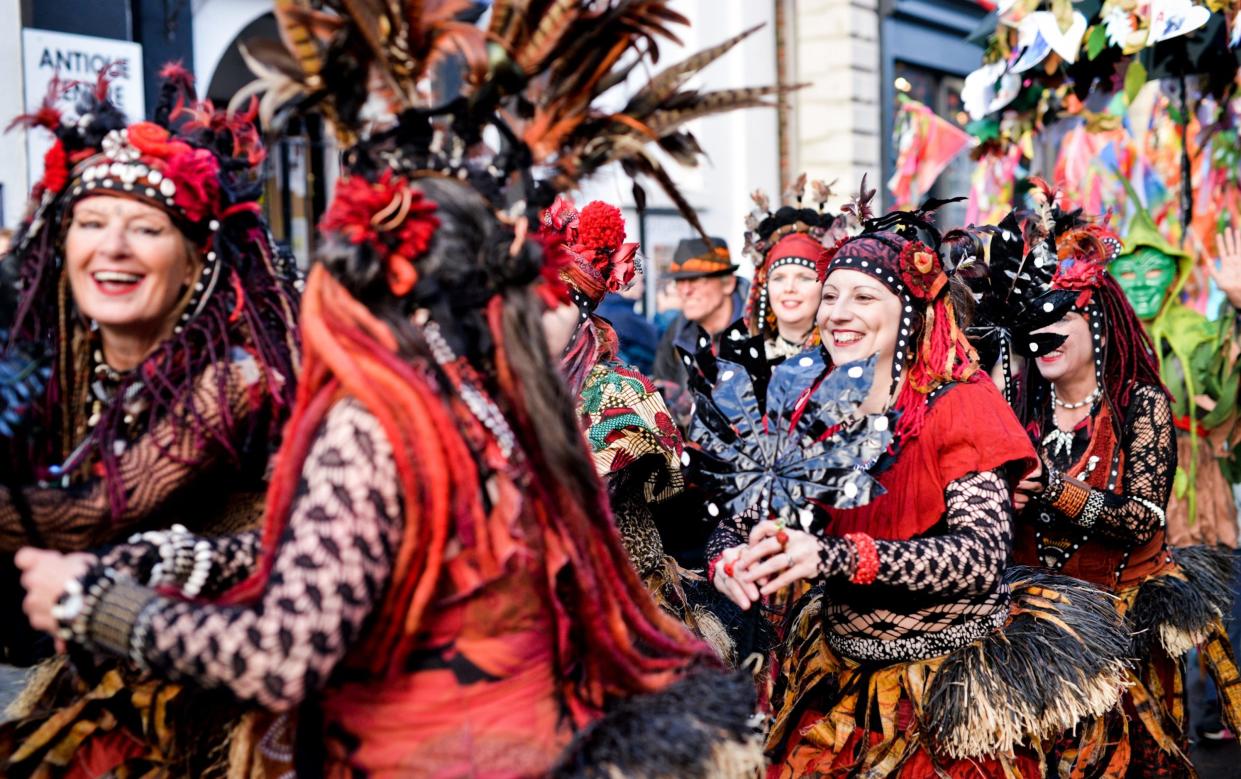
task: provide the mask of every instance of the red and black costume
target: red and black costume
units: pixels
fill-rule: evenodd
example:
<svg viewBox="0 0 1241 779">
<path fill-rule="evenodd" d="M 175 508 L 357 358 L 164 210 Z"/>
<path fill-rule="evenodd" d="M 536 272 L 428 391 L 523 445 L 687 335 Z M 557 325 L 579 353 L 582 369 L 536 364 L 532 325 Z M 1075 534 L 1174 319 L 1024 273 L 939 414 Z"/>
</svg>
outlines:
<svg viewBox="0 0 1241 779">
<path fill-rule="evenodd" d="M 1241 725 L 1241 699 L 1236 666 L 1220 619 L 1231 603 L 1231 557 L 1204 546 L 1170 550 L 1166 540 L 1166 511 L 1178 455 L 1169 396 L 1161 382 L 1151 343 L 1119 286 L 1105 269 L 1118 244 L 1102 225 L 1090 224 L 1077 213 L 1061 215 L 1053 209 L 1054 194 L 1041 188 L 1035 194 L 1038 209 L 1027 221 L 1026 244 L 1053 261 L 1054 274 L 1032 274 L 1024 291 L 1030 311 L 1078 311 L 1090 325 L 1097 390 L 1089 397 L 1090 413 L 1074 430 L 1060 430 L 1055 421 L 1056 390 L 1032 366 L 1026 370 L 1022 386 L 1022 416 L 1039 451 L 1046 477 L 1046 490 L 1021 513 L 1014 552 L 1017 563 L 1042 567 L 1087 581 L 1116 595 L 1117 608 L 1132 632 L 1131 665 L 1124 701 L 1124 720 L 1111 726 L 1128 732 L 1111 738 L 1127 740 L 1131 776 L 1192 776 L 1186 731 L 1183 655 L 1194 646 L 1201 646 L 1209 669 L 1220 685 L 1222 710 L 1230 725 Z"/>
<path fill-rule="evenodd" d="M 841 242 L 824 261 L 823 278 L 842 268 L 870 274 L 901 300 L 902 314 L 891 382 L 896 413 L 882 418 L 895 433 L 889 446 L 857 469 L 875 474 L 876 490 L 862 506 L 834 507 L 812 500 L 804 507 L 818 519 L 806 519 L 820 537 L 819 567 L 814 586 L 789 616 L 773 701 L 775 721 L 768 739 L 771 778 L 867 771 L 902 777 L 1043 776 L 1040 740 L 1108 710 L 1118 699 L 1124 636 L 1104 597 L 1067 579 L 1006 570 L 1012 532 L 1011 488 L 1035 461 L 1028 440 L 998 391 L 977 369 L 977 361 L 959 326 L 946 274 L 937 253 L 938 235 L 920 214 L 897 214 L 869 223 L 862 235 Z M 751 520 L 740 517 L 721 523 L 712 540 L 713 554 L 744 542 Z M 1033 667 L 1043 668 L 1038 685 L 1029 678 Z"/>
<path fill-rule="evenodd" d="M 335 121 L 347 166 L 320 225 L 326 244 L 306 284 L 301 318 L 304 358 L 297 399 L 274 470 L 262 533 L 216 541 L 176 533 L 144 536 L 103 556 L 84 578 L 69 584 L 55 614 L 66 639 L 102 655 L 123 655 L 159 674 L 226 690 L 263 708 L 233 740 L 242 775 L 392 776 L 516 777 L 630 775 L 749 777 L 761 764 L 748 682 L 721 673 L 712 651 L 654 604 L 627 558 L 584 444 L 573 402 L 558 376 L 539 321 L 564 259 L 559 247 L 527 230 L 554 193 L 612 159 L 650 171 L 655 162 L 629 134 L 668 107 L 698 100 L 678 85 L 713 56 L 693 60 L 621 121 L 603 120 L 592 102 L 612 78 L 612 66 L 682 19 L 659 0 L 603 9 L 560 3 L 494 8 L 486 32 L 423 4 L 383 10 L 382 19 L 359 7 L 276 10 L 296 52 L 274 52 L 264 110 L 316 106 Z M 449 53 L 467 93 L 434 109 L 423 109 L 427 84 Z M 381 121 L 361 117 L 356 85 L 381 82 L 388 112 Z M 494 133 L 502 147 L 490 150 L 481 141 Z M 678 119 L 660 131 L 680 134 Z"/>
</svg>

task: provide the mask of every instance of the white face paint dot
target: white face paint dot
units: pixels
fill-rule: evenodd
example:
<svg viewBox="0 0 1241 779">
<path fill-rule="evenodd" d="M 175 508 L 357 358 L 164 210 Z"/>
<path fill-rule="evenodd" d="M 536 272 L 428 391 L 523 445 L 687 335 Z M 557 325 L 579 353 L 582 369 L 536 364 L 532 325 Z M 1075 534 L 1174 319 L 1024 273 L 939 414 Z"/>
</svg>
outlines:
<svg viewBox="0 0 1241 779">
<path fill-rule="evenodd" d="M 1039 347 L 1037 343 L 1031 342 L 1029 345 L 1029 349 L 1032 353 L 1036 353 Z"/>
<path fill-rule="evenodd" d="M 843 491 L 847 498 L 853 498 L 857 496 L 858 492 L 858 488 L 855 483 L 851 482 L 845 484 Z"/>
<path fill-rule="evenodd" d="M 849 377 L 854 379 L 859 378 L 863 375 L 863 368 L 860 366 L 853 366 L 847 372 Z"/>
<path fill-rule="evenodd" d="M 707 502 L 706 507 L 707 511 L 710 516 L 715 517 L 719 515 L 719 509 L 717 505 L 713 503 Z"/>
<path fill-rule="evenodd" d="M 814 362 L 812 358 L 807 356 L 800 358 L 799 363 L 800 367 L 810 367 Z"/>
<path fill-rule="evenodd" d="M 882 432 L 887 430 L 890 422 L 886 416 L 881 416 L 874 420 L 873 427 L 877 431 Z"/>
</svg>

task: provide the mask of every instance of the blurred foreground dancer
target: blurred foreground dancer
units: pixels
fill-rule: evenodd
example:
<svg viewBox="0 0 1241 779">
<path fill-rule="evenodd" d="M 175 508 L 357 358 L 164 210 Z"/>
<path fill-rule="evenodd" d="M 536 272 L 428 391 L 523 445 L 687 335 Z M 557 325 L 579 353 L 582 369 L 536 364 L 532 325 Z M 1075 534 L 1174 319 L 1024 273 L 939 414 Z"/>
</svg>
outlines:
<svg viewBox="0 0 1241 779">
<path fill-rule="evenodd" d="M 306 284 L 301 322 L 305 353 L 297 400 L 272 480 L 263 531 L 227 543 L 195 538 L 189 580 L 196 592 L 151 588 L 154 572 L 171 566 L 160 543 L 138 541 L 101 560 L 26 549 L 19 555 L 32 623 L 97 654 L 126 656 L 157 674 L 229 689 L 240 698 L 289 715 L 234 739 L 233 756 L 252 760 L 248 772 L 282 774 L 294 764 L 298 776 L 751 776 L 761 765 L 761 749 L 749 724 L 754 694 L 747 680 L 721 673 L 709 648 L 656 606 L 629 563 L 581 437 L 576 412 L 541 327 L 548 284 L 558 284 L 564 260 L 556 245 L 528 239 L 544 198 L 612 160 L 664 177 L 636 125 L 683 132 L 663 111 L 754 104 L 766 89 L 713 96 L 681 91 L 681 84 L 728 45 L 660 77 L 659 88 L 614 120 L 591 106 L 627 52 L 641 57 L 681 19 L 660 0 L 594 9 L 558 2 L 494 7 L 488 32 L 457 21 L 437 4 L 350 6 L 346 14 L 278 8 L 279 23 L 296 44 L 296 55 L 267 50 L 265 119 L 278 120 L 281 105 L 318 105 L 336 124 L 346 167 L 321 226 L 326 245 Z M 468 92 L 433 109 L 422 109 L 431 70 L 455 53 Z M 363 119 L 358 84 L 382 85 Z M 389 108 L 386 123 L 373 122 L 380 101 Z"/>
</svg>

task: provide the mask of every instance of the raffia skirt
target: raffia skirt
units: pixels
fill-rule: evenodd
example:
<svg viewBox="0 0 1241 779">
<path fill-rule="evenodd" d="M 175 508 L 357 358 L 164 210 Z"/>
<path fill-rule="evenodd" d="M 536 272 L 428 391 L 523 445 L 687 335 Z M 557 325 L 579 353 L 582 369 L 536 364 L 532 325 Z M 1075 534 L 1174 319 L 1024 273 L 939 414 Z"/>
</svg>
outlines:
<svg viewBox="0 0 1241 779">
<path fill-rule="evenodd" d="M 1170 550 L 1175 564 L 1138 585 L 1118 592 L 1117 611 L 1124 617 L 1133 636 L 1132 660 L 1124 699 L 1124 730 L 1130 755 L 1130 769 L 1124 776 L 1135 778 L 1191 777 L 1196 775 L 1188 755 L 1188 745 L 1184 659 L 1189 650 L 1197 646 L 1219 691 L 1221 717 L 1230 728 L 1241 729 L 1241 679 L 1221 617 L 1231 609 L 1234 559 L 1225 547 L 1190 546 Z"/>
<path fill-rule="evenodd" d="M 1088 765 L 1102 765 L 1116 758 L 1107 742 L 1104 715 L 1117 707 L 1127 675 L 1125 659 L 1130 640 L 1110 598 L 1095 587 L 1064 577 L 1017 567 L 1006 572 L 1012 600 L 1001 625 L 982 638 L 939 657 L 891 661 L 855 660 L 835 650 L 824 631 L 821 587 L 804 597 L 790 623 L 774 697 L 774 723 L 768 737 L 769 779 L 801 777 L 893 777 L 917 779 L 1068 776 Z M 1052 745 L 1066 731 L 1076 728 L 1079 736 L 1059 774 L 1047 769 Z"/>
</svg>

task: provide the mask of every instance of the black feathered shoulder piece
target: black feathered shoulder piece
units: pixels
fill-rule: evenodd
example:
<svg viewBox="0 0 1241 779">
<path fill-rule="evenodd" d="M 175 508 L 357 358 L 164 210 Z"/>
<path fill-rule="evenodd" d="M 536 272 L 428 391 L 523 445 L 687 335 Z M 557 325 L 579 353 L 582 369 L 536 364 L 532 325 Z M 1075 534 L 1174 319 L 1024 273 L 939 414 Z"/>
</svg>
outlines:
<svg viewBox="0 0 1241 779">
<path fill-rule="evenodd" d="M 719 358 L 712 353 L 708 336 L 700 332 L 695 353 L 681 351 L 696 404 L 687 449 L 690 478 L 714 498 L 707 511 L 717 517 L 722 508 L 735 516 L 757 511 L 760 516 L 773 516 L 809 531 L 818 530 L 815 507 L 851 508 L 863 505 L 884 491 L 869 471 L 891 442 L 892 419 L 884 415 L 860 415 L 859 408 L 872 386 L 875 358 L 830 368 L 821 351 L 809 351 L 771 368 L 766 361 L 760 337 L 751 337 L 734 328 L 722 337 Z"/>
<path fill-rule="evenodd" d="M 979 352 L 982 365 L 987 370 L 998 363 L 1004 368 L 1004 394 L 1011 403 L 1010 356 L 1014 354 L 1030 358 L 1053 351 L 1064 341 L 1064 335 L 1035 332 L 1058 321 L 1071 306 L 1076 296 L 1072 293 L 1059 294 L 1052 291 L 1052 281 L 1058 265 L 1056 236 L 1063 221 L 1078 219 L 1078 213 L 1062 214 L 1055 208 L 1053 195 L 1042 185 L 1032 190 L 1033 210 L 1012 210 L 998 225 L 980 228 L 980 232 L 990 234 L 989 259 L 983 273 L 963 274 L 976 299 L 975 318 L 966 334 Z"/>
</svg>

